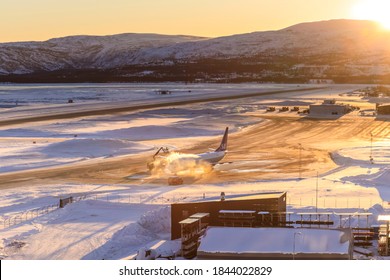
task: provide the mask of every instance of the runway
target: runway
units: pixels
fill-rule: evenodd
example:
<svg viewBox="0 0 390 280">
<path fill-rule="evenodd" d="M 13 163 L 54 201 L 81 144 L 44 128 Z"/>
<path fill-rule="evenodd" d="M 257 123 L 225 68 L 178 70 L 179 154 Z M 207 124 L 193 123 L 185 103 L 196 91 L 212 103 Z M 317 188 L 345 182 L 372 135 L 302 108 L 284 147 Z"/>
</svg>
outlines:
<svg viewBox="0 0 390 280">
<path fill-rule="evenodd" d="M 330 151 L 352 146 L 350 142 L 369 142 L 371 131 L 376 131 L 376 138 L 384 138 L 389 136 L 390 130 L 387 121 L 382 121 L 371 118 L 345 117 L 335 120 L 316 120 L 304 118 L 290 118 L 265 115 L 261 117 L 266 120 L 235 133 L 229 135 L 228 153 L 223 162 L 232 162 L 229 164 L 217 165 L 213 171 L 197 179 L 186 179 L 185 183 L 194 184 L 244 181 L 248 182 L 261 179 L 273 179 L 283 177 L 284 179 L 313 176 L 318 172 L 323 173 L 337 167 L 330 157 Z M 166 178 L 153 178 L 148 174 L 146 163 L 151 160 L 151 153 L 143 153 L 143 154 L 109 158 L 91 159 L 80 163 L 54 167 L 0 174 L 0 187 L 5 188 L 33 184 L 56 182 L 99 184 L 121 184 L 130 183 L 129 177 L 135 174 L 143 174 L 142 179 L 132 179 L 131 184 L 142 184 L 146 182 L 150 184 L 167 185 Z M 219 136 L 206 141 L 199 142 L 189 149 L 179 152 L 200 153 L 206 151 L 210 147 L 217 147 L 220 140 Z"/>
<path fill-rule="evenodd" d="M 156 108 L 186 105 L 197 103 L 237 99 L 275 94 L 299 92 L 305 92 L 322 89 L 319 87 L 314 87 L 302 88 L 300 87 L 295 89 L 285 90 L 264 91 L 244 93 L 240 92 L 222 94 L 206 94 L 182 96 L 178 97 L 172 96 L 165 96 L 166 98 L 134 100 L 130 102 L 115 102 L 105 103 L 83 104 L 77 104 L 55 105 L 33 108 L 22 108 L 15 110 L 2 112 L 0 122 L 0 127 L 10 125 L 43 121 L 63 119 L 68 119 L 80 117 L 116 114 L 126 112 Z"/>
</svg>

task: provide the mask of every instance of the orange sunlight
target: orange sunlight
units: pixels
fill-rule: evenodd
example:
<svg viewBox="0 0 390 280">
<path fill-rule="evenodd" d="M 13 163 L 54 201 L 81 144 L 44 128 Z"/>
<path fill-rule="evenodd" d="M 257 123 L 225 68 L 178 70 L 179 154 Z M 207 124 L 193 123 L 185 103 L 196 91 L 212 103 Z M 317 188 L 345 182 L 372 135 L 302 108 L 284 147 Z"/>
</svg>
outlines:
<svg viewBox="0 0 390 280">
<path fill-rule="evenodd" d="M 389 14 L 390 8 L 390 1 L 386 0 L 361 0 L 356 4 L 354 6 L 352 12 L 353 17 L 357 19 L 373 20 L 381 24 L 385 29 L 390 29 L 390 18 Z"/>
</svg>

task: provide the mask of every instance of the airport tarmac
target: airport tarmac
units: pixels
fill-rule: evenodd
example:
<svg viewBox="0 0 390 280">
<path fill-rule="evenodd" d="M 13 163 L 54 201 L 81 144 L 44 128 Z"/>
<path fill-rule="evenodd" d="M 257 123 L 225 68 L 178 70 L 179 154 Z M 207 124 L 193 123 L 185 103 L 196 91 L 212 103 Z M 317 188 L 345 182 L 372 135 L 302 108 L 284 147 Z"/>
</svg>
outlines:
<svg viewBox="0 0 390 280">
<path fill-rule="evenodd" d="M 332 98 L 369 110 L 376 105 L 358 96 L 341 95 L 360 87 L 356 85 L 331 85 L 324 89 L 298 91 L 233 99 L 224 99 L 171 106 L 147 108 L 134 111 L 109 114 L 105 111 L 92 116 L 77 116 L 67 115 L 65 119 L 55 117 L 42 121 L 24 120 L 0 127 L 0 187 L 2 191 L 0 213 L 4 227 L 0 244 L 0 256 L 12 259 L 117 259 L 135 252 L 140 248 L 165 239 L 163 228 L 170 219 L 169 204 L 218 197 L 222 191 L 229 195 L 268 192 L 287 192 L 287 206 L 290 211 L 314 210 L 318 207 L 327 211 L 371 211 L 384 214 L 390 200 L 388 184 L 390 158 L 388 140 L 390 131 L 387 119 L 355 112 L 342 116 L 316 118 L 295 112 L 267 112 L 268 106 L 300 106 L 303 110 L 313 103 Z M 228 152 L 224 159 L 209 172 L 184 177 L 183 185 L 168 185 L 168 178 L 174 174 L 151 174 L 146 166 L 159 146 L 168 146 L 175 152 L 197 154 L 218 148 L 225 126 L 229 127 Z M 71 196 L 77 201 L 63 209 L 28 219 L 30 214 Z M 139 226 L 146 216 L 150 217 L 151 224 L 160 226 L 151 229 Z M 42 241 L 54 240 L 53 246 L 41 247 Z M 19 117 L 10 108 L 7 116 Z M 371 153 L 374 159 L 372 164 L 369 158 Z M 96 106 L 89 104 L 88 110 Z M 19 243 L 23 248 L 15 248 Z"/>
<path fill-rule="evenodd" d="M 270 115 L 264 114 L 259 118 L 259 122 L 229 135 L 228 150 L 227 156 L 209 173 L 195 179 L 187 179 L 186 183 L 213 183 L 237 181 L 252 181 L 262 179 L 278 179 L 282 174 L 283 178 L 296 178 L 300 176 L 311 176 L 328 172 L 338 166 L 331 160 L 330 152 L 351 146 L 352 143 L 366 142 L 370 140 L 370 132 L 375 131 L 376 139 L 385 138 L 389 135 L 388 122 L 367 117 L 347 116 L 332 120 L 288 117 L 284 115 Z M 145 174 L 138 182 L 140 185 L 144 182 L 160 184 L 166 184 L 165 178 L 155 178 L 149 175 L 146 165 L 151 159 L 151 153 L 140 153 L 142 154 L 108 158 L 90 159 L 86 161 L 58 166 L 0 174 L 0 186 L 8 187 L 26 184 L 57 182 L 97 183 L 122 184 L 127 182 L 128 178 L 135 174 Z M 193 142 L 191 146 L 178 151 L 185 153 L 200 153 L 206 151 L 211 147 L 218 147 L 220 136 L 213 137 L 202 137 Z M 176 139 L 169 139 L 169 143 L 174 143 Z M 135 184 L 137 180 L 132 179 L 130 183 Z M 178 143 L 184 140 L 177 139 Z"/>
</svg>

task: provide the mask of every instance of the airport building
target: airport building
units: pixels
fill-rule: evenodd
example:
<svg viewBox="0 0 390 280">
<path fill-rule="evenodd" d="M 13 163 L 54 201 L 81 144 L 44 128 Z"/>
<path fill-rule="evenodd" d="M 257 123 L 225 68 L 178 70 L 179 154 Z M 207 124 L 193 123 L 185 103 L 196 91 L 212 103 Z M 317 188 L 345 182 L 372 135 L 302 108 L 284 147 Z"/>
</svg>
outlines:
<svg viewBox="0 0 390 280">
<path fill-rule="evenodd" d="M 190 228 L 193 226 L 198 227 L 198 223 L 194 220 L 200 219 L 193 215 L 208 214 L 202 216 L 201 224 L 207 224 L 207 226 L 222 226 L 245 227 L 270 226 L 279 226 L 285 224 L 286 220 L 286 216 L 280 213 L 286 213 L 286 192 L 275 192 L 273 193 L 260 193 L 248 195 L 225 196 L 222 192 L 221 197 L 208 200 L 202 200 L 197 202 L 179 203 L 175 203 L 171 205 L 171 239 L 173 240 L 182 237 L 182 232 L 186 227 Z"/>
<path fill-rule="evenodd" d="M 175 203 L 171 205 L 171 239 L 181 239 L 181 257 L 188 259 L 259 259 L 282 260 L 295 259 L 306 260 L 310 259 L 323 260 L 343 260 L 353 259 L 353 251 L 358 247 L 372 246 L 374 238 L 373 232 L 369 225 L 369 218 L 373 213 L 337 213 L 340 223 L 338 227 L 330 217 L 334 213 L 326 212 L 304 212 L 300 213 L 286 212 L 286 192 L 274 192 L 270 193 L 259 193 L 246 195 L 225 196 L 224 192 L 217 198 L 185 203 Z M 366 225 L 351 228 L 352 215 L 358 222 L 366 220 Z M 388 242 L 383 242 L 381 252 L 387 252 Z M 362 249 L 361 254 L 367 256 L 367 250 Z"/>
<path fill-rule="evenodd" d="M 223 191 L 218 199 L 203 200 L 198 202 L 184 203 L 176 203 L 171 205 L 171 240 L 181 238 L 181 256 L 187 259 L 191 259 L 197 256 L 198 248 L 200 244 L 200 237 L 205 234 L 209 227 L 221 227 L 226 228 L 231 227 L 235 229 L 240 228 L 249 228 L 269 226 L 273 227 L 286 225 L 286 192 L 262 193 L 247 195 L 239 195 L 226 197 Z"/>
<path fill-rule="evenodd" d="M 377 106 L 377 111 L 378 115 L 390 115 L 390 104 L 382 104 Z"/>
<path fill-rule="evenodd" d="M 310 105 L 309 109 L 310 115 L 324 116 L 328 116 L 343 115 L 348 113 L 352 111 L 352 107 L 346 104 L 337 104 L 335 100 L 331 99 L 332 100 L 324 100 L 322 104 L 316 104 Z"/>
</svg>

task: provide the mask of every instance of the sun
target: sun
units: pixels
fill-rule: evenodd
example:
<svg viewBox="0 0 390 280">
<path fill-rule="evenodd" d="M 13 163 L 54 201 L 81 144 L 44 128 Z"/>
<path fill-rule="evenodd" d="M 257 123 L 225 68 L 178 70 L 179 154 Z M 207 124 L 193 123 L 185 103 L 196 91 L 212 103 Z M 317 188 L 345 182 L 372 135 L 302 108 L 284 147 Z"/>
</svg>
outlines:
<svg viewBox="0 0 390 280">
<path fill-rule="evenodd" d="M 354 6 L 352 10 L 352 15 L 355 19 L 359 19 L 372 20 L 377 22 L 381 24 L 385 29 L 390 29 L 390 0 L 359 0 Z"/>
</svg>

